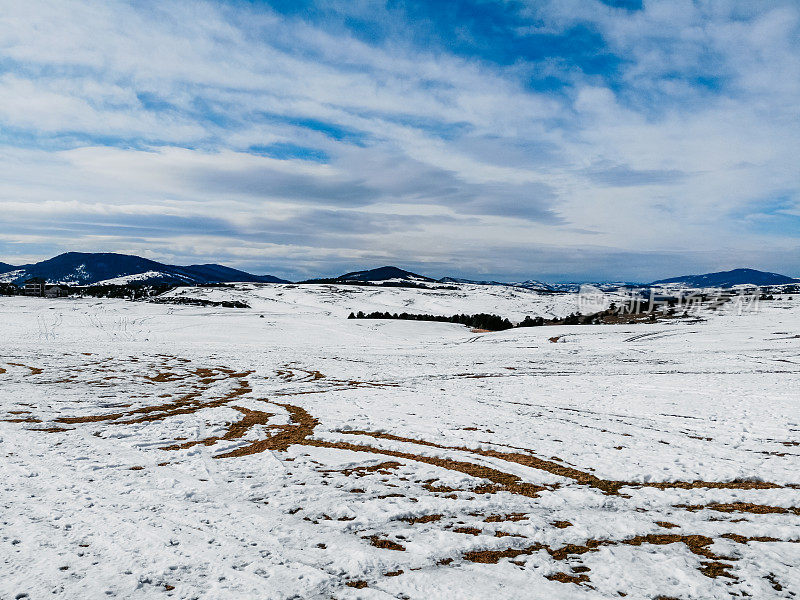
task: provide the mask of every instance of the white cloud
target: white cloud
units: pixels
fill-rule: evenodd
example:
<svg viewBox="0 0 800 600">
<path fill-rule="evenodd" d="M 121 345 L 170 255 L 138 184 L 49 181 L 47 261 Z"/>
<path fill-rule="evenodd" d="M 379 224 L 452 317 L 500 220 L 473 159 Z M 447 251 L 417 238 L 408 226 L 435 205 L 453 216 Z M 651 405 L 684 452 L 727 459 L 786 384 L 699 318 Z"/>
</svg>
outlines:
<svg viewBox="0 0 800 600">
<path fill-rule="evenodd" d="M 0 50 L 11 66 L 0 78 L 0 130 L 5 131 L 0 168 L 0 205 L 10 232 L 17 222 L 33 227 L 57 216 L 114 216 L 119 232 L 102 236 L 64 232 L 52 248 L 103 242 L 103 248 L 164 249 L 179 235 L 126 234 L 126 220 L 148 216 L 197 218 L 230 225 L 228 234 L 179 234 L 193 240 L 181 250 L 251 259 L 260 254 L 287 259 L 318 250 L 320 265 L 333 256 L 359 258 L 393 252 L 410 260 L 456 263 L 470 245 L 512 253 L 543 243 L 557 262 L 565 256 L 552 248 L 595 244 L 600 262 L 613 252 L 656 251 L 683 248 L 707 251 L 749 248 L 755 253 L 795 247 L 797 232 L 748 230 L 736 214 L 782 196 L 797 200 L 800 183 L 795 157 L 800 154 L 798 6 L 791 2 L 646 2 L 643 11 L 628 11 L 576 0 L 530 4 L 531 24 L 518 35 L 565 32 L 579 23 L 596 29 L 621 62 L 612 78 L 586 75 L 577 66 L 548 58 L 537 64 L 504 66 L 392 40 L 370 45 L 347 34 L 243 5 L 177 1 L 164 3 L 0 1 Z M 236 238 L 252 234 L 260 214 L 289 221 L 316 209 L 334 225 L 333 210 L 349 214 L 441 215 L 407 230 L 351 233 L 338 239 L 339 251 L 329 249 L 331 230 L 321 225 L 318 246 L 311 230 L 301 244 Z M 558 92 L 527 87 L 530 73 L 550 73 L 569 82 Z M 250 146 L 272 147 L 288 146 L 289 158 L 248 154 Z M 304 160 L 303 147 L 326 154 L 327 161 Z"/>
</svg>

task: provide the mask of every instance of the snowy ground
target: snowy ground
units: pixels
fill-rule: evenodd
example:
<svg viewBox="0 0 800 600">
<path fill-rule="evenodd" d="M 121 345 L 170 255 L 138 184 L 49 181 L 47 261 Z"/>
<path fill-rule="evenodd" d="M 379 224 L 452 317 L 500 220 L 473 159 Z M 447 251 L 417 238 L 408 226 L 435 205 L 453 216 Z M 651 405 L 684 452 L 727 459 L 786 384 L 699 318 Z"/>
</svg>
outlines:
<svg viewBox="0 0 800 600">
<path fill-rule="evenodd" d="M 324 286 L 241 286 L 177 292 L 213 300 L 244 299 L 252 309 L 220 309 L 92 299 L 0 298 L 0 598 L 341 598 L 782 598 L 800 594 L 800 410 L 800 298 L 763 302 L 758 313 L 709 315 L 704 323 L 680 321 L 622 326 L 559 326 L 478 334 L 456 324 L 346 320 L 349 311 L 496 312 L 509 317 L 563 315 L 575 310 L 574 298 L 485 288 L 457 292 Z"/>
</svg>

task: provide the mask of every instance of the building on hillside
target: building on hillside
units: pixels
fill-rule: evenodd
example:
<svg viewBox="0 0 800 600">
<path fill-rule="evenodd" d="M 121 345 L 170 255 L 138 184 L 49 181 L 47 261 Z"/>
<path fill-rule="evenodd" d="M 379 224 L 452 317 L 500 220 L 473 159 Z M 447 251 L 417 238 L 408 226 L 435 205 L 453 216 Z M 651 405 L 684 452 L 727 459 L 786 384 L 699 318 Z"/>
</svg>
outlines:
<svg viewBox="0 0 800 600">
<path fill-rule="evenodd" d="M 58 298 L 67 296 L 68 290 L 61 286 L 55 285 L 45 286 L 44 294 L 46 298 Z"/>
<path fill-rule="evenodd" d="M 23 289 L 26 296 L 45 296 L 45 291 L 46 281 L 41 278 L 35 277 L 25 281 Z"/>
</svg>

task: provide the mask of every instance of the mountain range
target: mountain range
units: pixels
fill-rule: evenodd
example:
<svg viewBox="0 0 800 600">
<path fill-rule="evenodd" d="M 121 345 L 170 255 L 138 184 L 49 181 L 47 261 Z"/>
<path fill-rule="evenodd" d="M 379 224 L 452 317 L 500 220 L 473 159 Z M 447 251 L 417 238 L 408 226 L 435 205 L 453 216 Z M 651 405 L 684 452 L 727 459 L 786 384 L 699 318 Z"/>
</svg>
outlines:
<svg viewBox="0 0 800 600">
<path fill-rule="evenodd" d="M 183 266 L 171 265 L 136 256 L 112 253 L 89 253 L 69 252 L 41 262 L 17 266 L 0 262 L 0 283 L 19 283 L 33 277 L 39 277 L 51 282 L 69 285 L 128 284 L 153 284 L 162 283 L 182 285 L 237 282 L 290 283 L 286 280 L 269 275 L 255 275 L 218 264 L 208 264 Z M 376 268 L 346 273 L 337 277 L 307 280 L 301 283 L 369 283 L 404 284 L 449 283 L 483 285 L 507 285 L 537 290 L 560 291 L 577 291 L 581 283 L 548 283 L 532 280 L 514 283 L 446 277 L 435 279 L 393 266 L 385 266 Z M 689 287 L 715 287 L 722 288 L 745 284 L 765 286 L 800 283 L 800 280 L 783 275 L 750 269 L 735 269 L 727 271 L 662 279 L 647 285 L 677 285 Z M 600 284 L 593 284 L 603 288 L 637 284 Z"/>
<path fill-rule="evenodd" d="M 800 282 L 798 279 L 775 273 L 766 272 L 745 268 L 704 274 L 682 276 L 655 281 L 651 285 L 675 284 L 689 287 L 702 288 L 706 287 L 728 288 L 738 285 L 752 285 L 761 286 L 790 284 Z"/>
<path fill-rule="evenodd" d="M 18 283 L 33 277 L 38 277 L 53 283 L 69 285 L 125 284 L 129 283 L 154 284 L 158 283 L 181 284 L 193 284 L 235 282 L 255 282 L 284 283 L 288 281 L 268 275 L 254 275 L 218 264 L 212 264 L 181 266 L 171 265 L 136 256 L 112 253 L 89 253 L 69 252 L 37 263 L 16 266 L 0 263 L 0 281 Z"/>
</svg>

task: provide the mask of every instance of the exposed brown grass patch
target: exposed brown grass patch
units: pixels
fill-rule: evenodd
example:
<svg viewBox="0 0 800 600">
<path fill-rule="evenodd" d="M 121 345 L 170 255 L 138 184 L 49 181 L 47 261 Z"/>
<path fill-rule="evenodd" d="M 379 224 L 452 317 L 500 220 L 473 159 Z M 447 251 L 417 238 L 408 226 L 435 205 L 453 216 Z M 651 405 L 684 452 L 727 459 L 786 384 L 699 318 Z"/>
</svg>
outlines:
<svg viewBox="0 0 800 600">
<path fill-rule="evenodd" d="M 637 536 L 621 541 L 622 544 L 637 546 L 644 544 L 661 545 L 666 545 L 676 543 L 682 543 L 694 554 L 711 559 L 716 559 L 725 558 L 715 554 L 708 548 L 713 542 L 713 538 L 702 535 L 655 534 L 646 534 L 648 535 Z"/>
<path fill-rule="evenodd" d="M 312 439 L 302 439 L 299 443 L 312 446 L 330 448 L 335 448 L 357 452 L 365 452 L 405 459 L 428 464 L 469 475 L 478 478 L 488 480 L 498 485 L 489 489 L 485 488 L 481 489 L 479 493 L 490 493 L 498 491 L 507 491 L 512 493 L 529 497 L 536 497 L 538 493 L 548 488 L 537 485 L 523 482 L 515 475 L 473 463 L 443 458 L 375 448 L 370 446 L 353 444 L 346 442 L 330 442 Z"/>
<path fill-rule="evenodd" d="M 404 551 L 407 549 L 405 547 L 398 543 L 388 539 L 383 539 L 376 535 L 366 536 L 361 539 L 365 539 L 369 540 L 370 544 L 378 548 L 397 551 Z"/>
<path fill-rule="evenodd" d="M 9 362 L 8 365 L 13 366 L 26 368 L 30 371 L 27 375 L 38 375 L 43 373 L 43 369 L 36 367 L 29 366 L 21 363 L 15 363 Z M 2 373 L 7 372 L 3 368 Z"/>
<path fill-rule="evenodd" d="M 555 574 L 545 575 L 546 579 L 563 583 L 567 583 L 578 584 L 590 581 L 589 577 L 585 573 L 577 574 L 569 574 L 560 572 Z"/>
<path fill-rule="evenodd" d="M 339 431 L 351 435 L 360 435 L 432 447 L 441 449 L 465 452 L 498 459 L 518 464 L 570 479 L 579 484 L 590 486 L 610 494 L 617 494 L 622 487 L 649 487 L 659 489 L 683 489 L 706 488 L 729 489 L 768 489 L 785 487 L 778 484 L 767 482 L 744 480 L 735 480 L 728 482 L 686 481 L 662 482 L 633 482 L 602 479 L 592 474 L 575 468 L 539 458 L 528 454 L 505 452 L 459 446 L 451 446 L 380 432 L 372 432 L 356 430 Z"/>
<path fill-rule="evenodd" d="M 250 393 L 252 389 L 243 377 L 251 373 L 237 373 L 223 367 L 212 369 L 198 370 L 205 375 L 208 371 L 224 374 L 226 378 L 238 380 L 235 388 L 221 397 L 204 401 L 201 396 L 207 386 L 200 387 L 194 391 L 185 394 L 173 401 L 139 408 L 123 412 L 77 417 L 61 417 L 55 420 L 58 422 L 72 424 L 108 421 L 115 421 L 115 425 L 124 425 L 164 420 L 169 417 L 184 414 L 191 414 L 206 408 L 213 408 L 225 405 L 237 397 Z M 146 377 L 150 382 L 167 381 L 175 381 L 187 379 L 190 375 L 182 375 L 173 377 L 172 373 L 160 373 L 156 376 Z"/>
<path fill-rule="evenodd" d="M 476 536 L 481 535 L 482 530 L 478 528 L 470 527 L 458 527 L 451 530 L 456 533 L 471 535 Z"/>
<path fill-rule="evenodd" d="M 54 426 L 49 427 L 37 428 L 30 428 L 27 430 L 32 431 L 52 433 L 58 433 L 68 431 L 70 431 L 74 428 L 65 428 Z"/>
<path fill-rule="evenodd" d="M 709 549 L 713 542 L 713 538 L 703 535 L 647 534 L 620 540 L 601 540 L 589 539 L 583 544 L 569 544 L 555 549 L 543 544 L 537 543 L 521 548 L 511 548 L 500 550 L 484 550 L 467 552 L 463 557 L 467 561 L 493 564 L 504 558 L 513 558 L 523 555 L 528 555 L 541 550 L 546 550 L 554 560 L 560 561 L 589 552 L 597 551 L 600 547 L 620 545 L 640 546 L 645 544 L 658 545 L 667 545 L 677 543 L 683 543 L 691 553 L 709 560 L 701 562 L 700 571 L 709 578 L 722 577 L 737 578 L 728 571 L 733 565 L 721 561 L 733 561 L 737 559 L 716 554 Z M 754 541 L 769 542 L 785 541 L 800 544 L 800 540 L 782 540 L 766 537 L 748 537 L 735 534 L 724 534 L 720 536 L 741 543 Z"/>
<path fill-rule="evenodd" d="M 161 383 L 179 381 L 185 379 L 186 375 L 177 375 L 173 373 L 169 372 L 160 372 L 153 376 L 146 376 L 145 378 L 150 381 L 156 383 Z"/>
<path fill-rule="evenodd" d="M 699 569 L 702 574 L 710 578 L 727 577 L 735 580 L 739 579 L 728 570 L 734 565 L 718 561 L 702 561 Z"/>
<path fill-rule="evenodd" d="M 430 514 L 426 515 L 411 517 L 404 517 L 397 520 L 406 522 L 410 524 L 414 524 L 435 522 L 440 520 L 444 516 L 441 514 Z"/>
<path fill-rule="evenodd" d="M 238 411 L 244 415 L 241 420 L 227 424 L 228 429 L 222 436 L 214 436 L 200 440 L 196 440 L 164 447 L 160 448 L 163 450 L 177 450 L 189 448 L 201 444 L 206 446 L 210 446 L 220 441 L 228 441 L 241 438 L 257 425 L 266 425 L 269 419 L 274 414 L 265 412 L 253 410 L 238 406 L 229 406 L 233 409 Z"/>
<path fill-rule="evenodd" d="M 780 540 L 777 538 L 766 536 L 754 536 L 748 537 L 733 533 L 721 534 L 721 537 L 734 541 L 741 544 L 745 544 L 749 542 L 774 542 L 783 541 L 796 543 L 800 540 Z"/>
<path fill-rule="evenodd" d="M 292 423 L 288 425 L 275 426 L 281 430 L 267 439 L 257 441 L 229 452 L 214 456 L 219 459 L 245 456 L 263 452 L 267 450 L 284 451 L 294 444 L 308 444 L 312 441 L 306 439 L 312 434 L 319 421 L 302 408 L 290 404 L 272 403 L 287 409 Z"/>
<path fill-rule="evenodd" d="M 352 467 L 341 471 L 345 476 L 349 476 L 354 475 L 358 477 L 362 477 L 375 472 L 386 475 L 391 475 L 391 471 L 403 465 L 401 463 L 394 461 L 386 461 L 373 465 Z"/>
<path fill-rule="evenodd" d="M 540 550 L 547 549 L 547 546 L 542 544 L 534 544 L 527 547 L 515 549 L 511 548 L 502 550 L 480 550 L 467 552 L 463 557 L 466 561 L 485 564 L 497 564 L 501 559 L 508 558 L 515 558 L 522 555 L 528 555 Z"/>
<path fill-rule="evenodd" d="M 508 521 L 513 522 L 524 520 L 528 517 L 526 513 L 512 513 L 508 514 L 502 514 L 490 515 L 483 520 L 488 523 L 495 522 L 504 522 Z"/>
<path fill-rule="evenodd" d="M 781 507 L 740 502 L 732 503 L 712 503 L 704 505 L 675 505 L 675 508 L 680 508 L 688 511 L 711 510 L 728 513 L 776 514 L 785 514 L 790 513 L 800 515 L 800 507 Z"/>
</svg>

